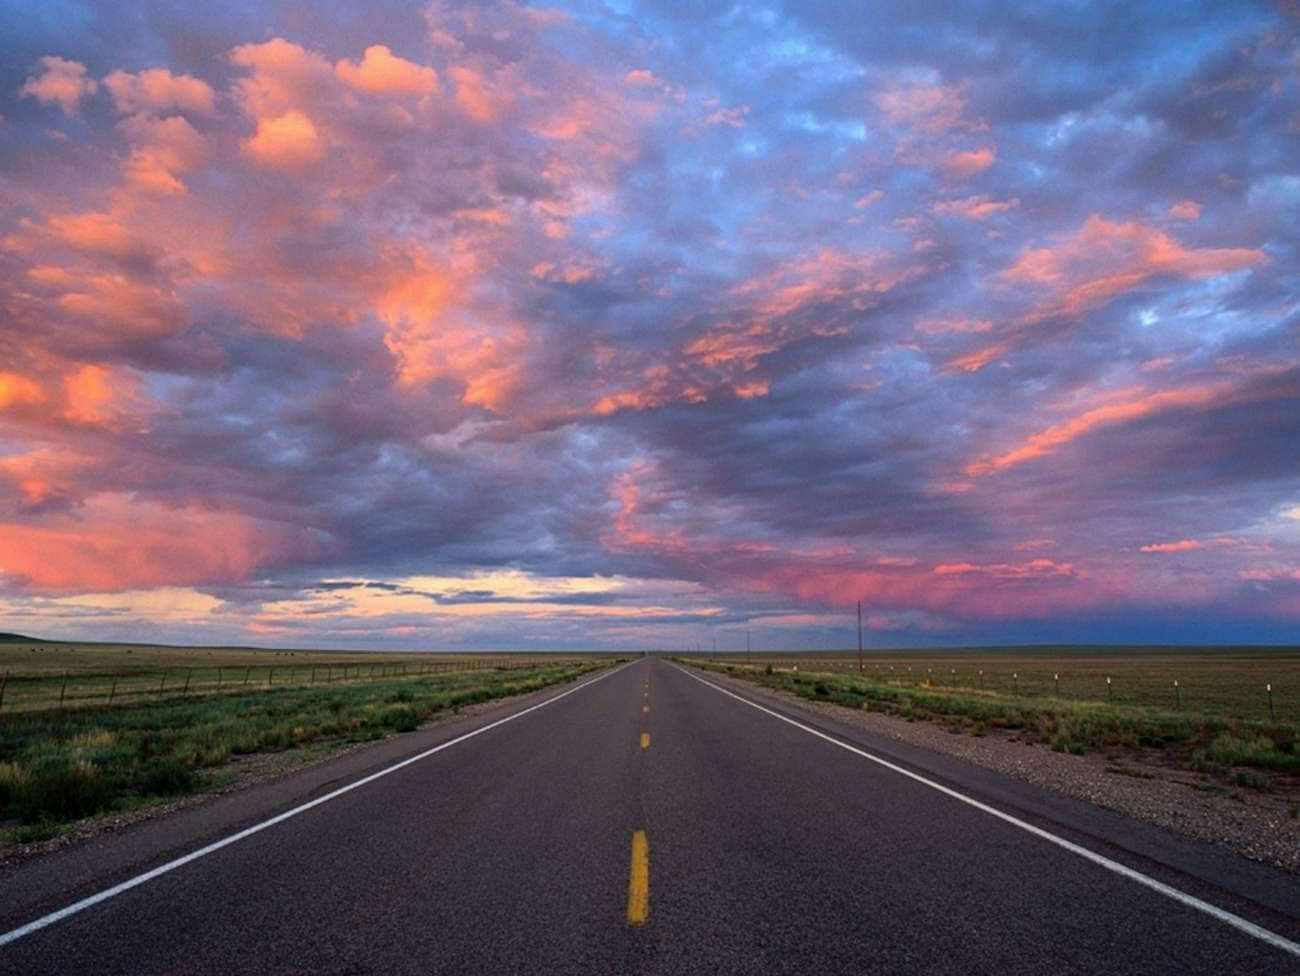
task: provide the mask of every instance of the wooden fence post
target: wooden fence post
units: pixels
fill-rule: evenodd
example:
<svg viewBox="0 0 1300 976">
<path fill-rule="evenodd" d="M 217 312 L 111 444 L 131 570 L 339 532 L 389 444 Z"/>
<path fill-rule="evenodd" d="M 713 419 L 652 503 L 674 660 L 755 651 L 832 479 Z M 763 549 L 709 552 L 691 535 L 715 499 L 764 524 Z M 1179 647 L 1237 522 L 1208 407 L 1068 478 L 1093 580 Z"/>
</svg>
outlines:
<svg viewBox="0 0 1300 976">
<path fill-rule="evenodd" d="M 60 694 L 59 707 L 63 709 L 67 684 L 68 682 L 68 672 L 65 668 Z"/>
</svg>

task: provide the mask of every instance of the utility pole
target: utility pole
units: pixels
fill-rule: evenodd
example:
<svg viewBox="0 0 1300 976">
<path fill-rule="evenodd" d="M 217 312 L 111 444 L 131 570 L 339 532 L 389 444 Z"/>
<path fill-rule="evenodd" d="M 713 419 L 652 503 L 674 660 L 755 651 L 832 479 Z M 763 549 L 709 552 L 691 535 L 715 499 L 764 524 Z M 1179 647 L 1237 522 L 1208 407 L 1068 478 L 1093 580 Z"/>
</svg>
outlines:
<svg viewBox="0 0 1300 976">
<path fill-rule="evenodd" d="M 712 658 L 714 662 L 716 662 L 717 646 L 717 639 L 715 635 L 712 641 Z"/>
<path fill-rule="evenodd" d="M 863 674 L 863 652 L 862 629 L 862 610 L 860 599 L 857 603 L 857 633 L 858 661 L 859 673 Z"/>
<path fill-rule="evenodd" d="M 747 666 L 752 666 L 751 647 L 750 632 L 747 628 L 746 635 Z"/>
</svg>

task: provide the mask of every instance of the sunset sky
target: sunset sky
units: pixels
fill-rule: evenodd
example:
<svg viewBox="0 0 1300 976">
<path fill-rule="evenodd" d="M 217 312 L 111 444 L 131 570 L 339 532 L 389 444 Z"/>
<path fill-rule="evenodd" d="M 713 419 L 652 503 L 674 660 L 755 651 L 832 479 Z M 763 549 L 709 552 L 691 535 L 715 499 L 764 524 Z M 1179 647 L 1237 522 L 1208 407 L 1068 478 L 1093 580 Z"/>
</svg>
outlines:
<svg viewBox="0 0 1300 976">
<path fill-rule="evenodd" d="M 71 638 L 378 648 L 744 647 L 850 647 L 860 598 L 870 646 L 1038 641 L 1300 642 L 1300 4 L 1226 2 L 998 5 L 923 3 L 411 2 L 49 2 L 0 4 L 0 629 Z"/>
</svg>

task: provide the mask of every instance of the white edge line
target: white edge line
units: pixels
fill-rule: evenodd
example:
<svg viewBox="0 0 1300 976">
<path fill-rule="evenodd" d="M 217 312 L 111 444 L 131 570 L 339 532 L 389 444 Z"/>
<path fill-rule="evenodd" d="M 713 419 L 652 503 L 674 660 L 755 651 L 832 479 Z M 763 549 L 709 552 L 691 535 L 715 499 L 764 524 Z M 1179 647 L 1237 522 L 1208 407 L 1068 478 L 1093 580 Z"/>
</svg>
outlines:
<svg viewBox="0 0 1300 976">
<path fill-rule="evenodd" d="M 1108 870 L 1136 882 L 1186 906 L 1202 912 L 1247 934 L 1294 956 L 1300 957 L 1300 945 L 1244 918 L 1171 886 L 1129 867 L 950 788 L 761 705 L 701 677 L 681 666 L 674 664 L 686 675 L 726 695 L 812 735 L 929 787 L 1060 847 Z"/>
<path fill-rule="evenodd" d="M 634 660 L 596 676 L 543 701 L 440 744 L 256 824 L 154 868 L 150 870 L 0 935 L 0 946 L 3 946 L 219 850 L 446 749 L 560 700 L 630 666 Z"/>
</svg>

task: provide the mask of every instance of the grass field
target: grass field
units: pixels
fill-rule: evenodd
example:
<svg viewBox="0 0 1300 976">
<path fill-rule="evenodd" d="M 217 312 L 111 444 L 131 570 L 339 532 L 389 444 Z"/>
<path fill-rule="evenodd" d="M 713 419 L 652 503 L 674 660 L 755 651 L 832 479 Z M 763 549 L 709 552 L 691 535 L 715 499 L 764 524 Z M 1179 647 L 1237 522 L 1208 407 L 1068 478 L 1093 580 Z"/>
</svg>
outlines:
<svg viewBox="0 0 1300 976">
<path fill-rule="evenodd" d="M 1128 657 L 1058 648 L 1025 654 L 961 651 L 864 656 L 861 672 L 855 655 L 754 654 L 751 665 L 745 655 L 689 655 L 678 658 L 703 669 L 721 671 L 812 700 L 945 724 L 952 731 L 980 735 L 1004 729 L 1023 741 L 1040 742 L 1064 752 L 1158 748 L 1169 753 L 1172 760 L 1203 772 L 1220 773 L 1245 786 L 1269 787 L 1271 774 L 1291 778 L 1300 772 L 1295 689 L 1300 680 L 1300 651 L 1279 648 L 1250 656 L 1221 651 L 1136 654 Z M 1264 688 L 1273 682 L 1275 707 L 1270 715 Z M 1108 701 L 1105 678 L 1112 677 Z"/>
<path fill-rule="evenodd" d="M 244 648 L 190 648 L 165 646 L 59 643 L 12 639 L 0 642 L 0 716 L 17 712 L 123 704 L 177 696 L 224 695 L 288 687 L 362 683 L 451 673 L 534 667 L 540 663 L 575 662 L 592 659 L 593 655 L 495 653 L 465 654 L 432 654 L 264 650 Z"/>
<path fill-rule="evenodd" d="M 308 750 L 321 755 L 348 744 L 414 729 L 440 712 L 569 681 L 615 661 L 610 655 L 391 655 L 60 645 L 43 661 L 41 646 L 11 644 L 0 655 L 10 670 L 9 692 L 18 687 L 20 707 L 0 712 L 0 843 L 29 842 L 56 834 L 68 823 L 95 814 L 135 809 L 223 782 L 232 759 L 250 754 Z M 70 677 L 61 708 L 58 701 L 65 669 Z M 119 689 L 112 705 L 106 699 L 113 680 Z M 161 673 L 174 679 L 159 691 Z"/>
<path fill-rule="evenodd" d="M 1230 719 L 1274 720 L 1300 725 L 1300 647 L 1251 647 L 1211 648 L 1040 646 L 864 653 L 864 676 L 875 682 L 903 688 L 965 689 L 1014 697 L 1087 701 L 1185 711 Z M 755 665 L 847 675 L 858 675 L 857 653 L 766 653 L 751 655 Z M 718 654 L 717 661 L 737 665 L 745 663 L 745 654 Z M 713 655 L 686 655 L 693 660 L 710 660 Z"/>
</svg>

